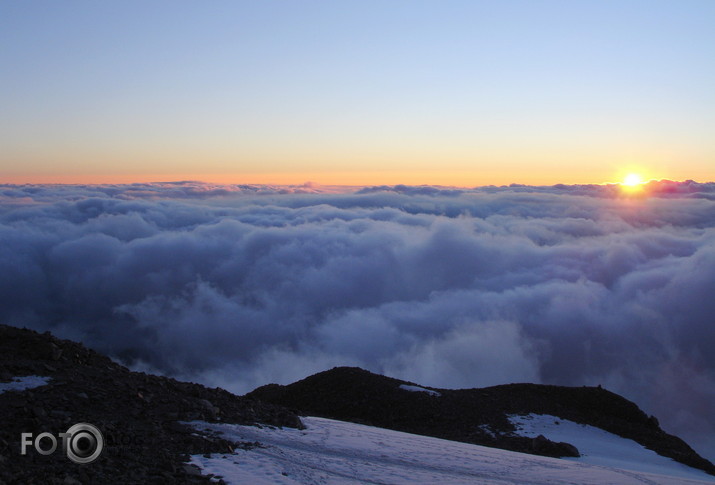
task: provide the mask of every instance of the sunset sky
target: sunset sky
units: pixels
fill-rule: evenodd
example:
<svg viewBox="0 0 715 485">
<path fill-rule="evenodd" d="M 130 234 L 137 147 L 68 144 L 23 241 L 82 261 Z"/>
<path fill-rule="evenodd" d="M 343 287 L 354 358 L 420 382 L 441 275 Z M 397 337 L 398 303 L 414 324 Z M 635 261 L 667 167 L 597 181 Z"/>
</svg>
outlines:
<svg viewBox="0 0 715 485">
<path fill-rule="evenodd" d="M 614 182 L 635 171 L 645 179 L 715 180 L 715 4 L 712 0 L 536 1 L 210 1 L 4 1 L 0 6 L 0 183 L 89 183 L 200 180 L 225 183 L 430 184 L 467 186 L 514 183 L 535 184 Z"/>
</svg>

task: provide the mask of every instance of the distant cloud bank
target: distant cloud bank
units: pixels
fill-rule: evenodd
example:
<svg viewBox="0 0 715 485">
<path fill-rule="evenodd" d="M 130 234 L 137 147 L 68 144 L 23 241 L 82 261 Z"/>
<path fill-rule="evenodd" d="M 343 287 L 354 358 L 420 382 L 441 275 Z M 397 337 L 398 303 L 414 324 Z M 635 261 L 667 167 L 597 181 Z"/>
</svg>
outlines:
<svg viewBox="0 0 715 485">
<path fill-rule="evenodd" d="M 287 187 L 210 185 L 197 182 L 82 186 L 42 185 L 0 185 L 0 317 L 4 323 L 51 331 L 84 342 L 131 365 L 242 392 L 268 382 L 288 382 L 336 365 L 355 365 L 434 387 L 471 387 L 526 381 L 569 385 L 601 384 L 636 401 L 668 429 L 715 450 L 715 387 L 715 183 L 659 181 L 645 186 L 646 196 L 624 196 L 617 185 L 484 187 L 471 189 L 422 186 L 385 186 L 349 190 L 308 185 Z"/>
</svg>

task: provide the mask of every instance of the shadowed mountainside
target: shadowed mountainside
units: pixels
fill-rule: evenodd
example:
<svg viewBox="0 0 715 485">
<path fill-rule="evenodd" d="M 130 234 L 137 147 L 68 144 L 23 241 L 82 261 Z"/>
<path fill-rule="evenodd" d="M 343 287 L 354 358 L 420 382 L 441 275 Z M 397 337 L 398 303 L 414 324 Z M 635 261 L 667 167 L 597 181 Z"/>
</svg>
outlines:
<svg viewBox="0 0 715 485">
<path fill-rule="evenodd" d="M 231 442 L 216 436 L 200 433 L 181 422 L 194 420 L 259 425 L 303 427 L 296 413 L 332 418 L 459 441 L 548 456 L 578 456 L 578 450 L 570 444 L 517 436 L 508 414 L 549 414 L 603 429 L 634 440 L 652 450 L 715 475 L 715 467 L 692 450 L 685 442 L 661 430 L 656 419 L 646 415 L 633 403 L 604 389 L 587 387 L 577 388 L 528 384 L 512 384 L 480 389 L 448 390 L 422 387 L 402 388 L 417 385 L 355 368 L 334 368 L 286 386 L 268 384 L 240 398 L 224 390 L 131 371 L 80 344 L 29 330 L 0 325 L 0 382 L 8 382 L 18 376 L 48 376 L 48 383 L 34 389 L 0 392 L 0 483 L 84 484 L 91 483 L 208 483 L 211 477 L 200 475 L 198 469 L 186 464 L 191 454 L 227 452 L 238 447 L 256 447 L 256 443 Z M 31 449 L 27 455 L 20 455 L 20 434 L 49 432 L 56 436 L 80 421 L 98 426 L 106 443 L 100 458 L 88 465 L 75 464 L 60 450 L 46 457 Z"/>
<path fill-rule="evenodd" d="M 199 433 L 180 421 L 200 420 L 242 424 L 260 423 L 277 426 L 303 427 L 298 417 L 285 409 L 234 395 L 222 389 L 213 389 L 164 377 L 132 372 L 106 357 L 79 344 L 29 330 L 0 325 L 0 382 L 7 382 L 17 376 L 46 376 L 51 378 L 46 385 L 18 392 L 8 391 L 0 394 L 0 483 L 73 484 L 100 483 L 143 484 L 154 483 L 209 483 L 209 476 L 200 476 L 199 469 L 186 464 L 190 454 L 227 452 L 238 446 L 254 446 L 250 443 L 233 443 L 220 438 Z M 25 456 L 20 453 L 20 434 L 49 432 L 56 436 L 80 421 L 92 424 L 103 433 L 105 448 L 95 462 L 84 465 L 73 463 L 59 447 L 52 455 L 43 456 L 31 448 Z"/>
<path fill-rule="evenodd" d="M 271 384 L 256 389 L 247 396 L 294 409 L 301 414 L 331 418 L 453 440 L 548 456 L 578 456 L 577 450 L 569 444 L 516 436 L 514 426 L 507 420 L 510 414 L 546 414 L 597 427 L 622 437 L 631 439 L 660 454 L 715 475 L 715 466 L 700 456 L 682 440 L 666 433 L 660 428 L 657 419 L 642 412 L 637 405 L 616 394 L 599 387 L 570 387 L 530 384 L 511 384 L 478 389 L 451 390 L 422 387 L 422 392 L 406 390 L 399 386 L 418 386 L 413 383 L 371 373 L 359 368 L 337 367 L 286 386 Z"/>
</svg>

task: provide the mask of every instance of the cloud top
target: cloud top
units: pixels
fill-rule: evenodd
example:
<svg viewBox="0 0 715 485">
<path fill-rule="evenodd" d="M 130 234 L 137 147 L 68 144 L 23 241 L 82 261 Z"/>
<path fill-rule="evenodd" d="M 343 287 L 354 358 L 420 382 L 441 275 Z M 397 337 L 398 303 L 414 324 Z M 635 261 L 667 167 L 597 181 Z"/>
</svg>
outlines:
<svg viewBox="0 0 715 485">
<path fill-rule="evenodd" d="M 222 186 L 194 182 L 100 186 L 0 186 L 0 317 L 6 323 L 57 332 L 61 336 L 78 339 L 131 365 L 245 392 L 267 382 L 288 382 L 335 365 L 354 365 L 436 387 L 470 387 L 524 381 L 570 385 L 601 384 L 634 400 L 659 417 L 667 429 L 693 437 L 715 435 L 715 326 L 715 301 L 715 184 L 660 181 L 647 184 L 648 196 L 626 197 L 615 186 L 489 187 L 473 188 L 387 186 L 345 191 L 308 184 L 294 187 Z"/>
</svg>

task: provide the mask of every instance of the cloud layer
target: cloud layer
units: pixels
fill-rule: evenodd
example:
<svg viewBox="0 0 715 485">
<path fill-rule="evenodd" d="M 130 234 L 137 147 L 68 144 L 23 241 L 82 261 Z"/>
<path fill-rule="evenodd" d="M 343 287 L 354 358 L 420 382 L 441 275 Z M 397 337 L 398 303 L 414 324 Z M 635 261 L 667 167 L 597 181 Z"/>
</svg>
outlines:
<svg viewBox="0 0 715 485">
<path fill-rule="evenodd" d="M 216 186 L 193 182 L 112 186 L 0 186 L 0 319 L 9 324 L 47 330 L 80 340 L 131 365 L 227 388 L 241 393 L 268 382 L 288 382 L 335 365 L 354 365 L 436 387 L 471 387 L 523 381 L 573 385 L 603 385 L 630 398 L 658 417 L 666 428 L 708 446 L 715 435 L 715 277 L 715 184 L 661 182 L 649 183 L 648 196 L 624 197 L 617 186 L 491 187 L 464 189 L 433 187 L 375 187 L 342 193 L 319 187 Z"/>
</svg>

